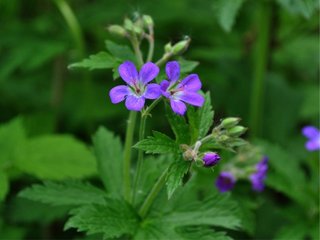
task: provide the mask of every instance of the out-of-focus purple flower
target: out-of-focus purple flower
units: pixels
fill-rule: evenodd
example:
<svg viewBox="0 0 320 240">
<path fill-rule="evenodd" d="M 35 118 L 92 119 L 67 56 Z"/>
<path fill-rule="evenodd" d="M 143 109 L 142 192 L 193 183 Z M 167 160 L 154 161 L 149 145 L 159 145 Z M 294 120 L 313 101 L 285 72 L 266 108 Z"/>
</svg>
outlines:
<svg viewBox="0 0 320 240">
<path fill-rule="evenodd" d="M 302 130 L 303 135 L 308 138 L 308 140 L 305 145 L 306 149 L 309 151 L 315 151 L 320 149 L 320 132 L 316 127 L 312 126 L 305 126 Z"/>
<path fill-rule="evenodd" d="M 183 116 L 187 108 L 185 103 L 195 106 L 200 107 L 204 104 L 204 97 L 198 93 L 202 86 L 201 82 L 197 74 L 191 74 L 182 80 L 178 82 L 180 75 L 180 64 L 176 61 L 171 61 L 166 64 L 166 73 L 169 80 L 164 80 L 160 83 L 162 95 L 169 99 L 172 110 L 176 113 Z"/>
<path fill-rule="evenodd" d="M 210 167 L 214 166 L 219 162 L 220 158 L 220 157 L 217 153 L 213 152 L 208 152 L 206 153 L 205 153 L 202 159 L 204 163 L 205 168 L 206 167 Z"/>
<path fill-rule="evenodd" d="M 137 111 L 141 111 L 145 103 L 145 99 L 156 99 L 160 97 L 161 93 L 160 86 L 154 83 L 148 84 L 159 74 L 159 67 L 152 62 L 148 62 L 143 65 L 139 73 L 133 63 L 129 61 L 126 61 L 120 65 L 118 70 L 121 77 L 128 85 L 120 85 L 115 87 L 110 90 L 109 95 L 113 104 L 116 104 L 125 100 L 125 105 L 128 110 Z"/>
<path fill-rule="evenodd" d="M 221 172 L 216 181 L 216 186 L 220 192 L 225 192 L 229 191 L 234 187 L 236 180 L 235 176 L 230 172 L 228 172 L 224 171 L 226 172 Z"/>
<path fill-rule="evenodd" d="M 250 179 L 252 186 L 253 190 L 259 192 L 263 191 L 264 189 L 265 184 L 264 184 L 268 168 L 268 157 L 264 156 L 261 161 L 256 164 L 256 172 L 250 175 L 249 179 Z"/>
</svg>

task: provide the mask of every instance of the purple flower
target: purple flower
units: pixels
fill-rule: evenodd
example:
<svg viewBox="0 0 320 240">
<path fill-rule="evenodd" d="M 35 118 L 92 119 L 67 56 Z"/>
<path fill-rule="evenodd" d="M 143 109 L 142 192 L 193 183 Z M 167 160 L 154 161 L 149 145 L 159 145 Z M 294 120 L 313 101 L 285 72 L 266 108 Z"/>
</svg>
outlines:
<svg viewBox="0 0 320 240">
<path fill-rule="evenodd" d="M 110 90 L 109 95 L 113 104 L 116 104 L 125 100 L 125 105 L 128 110 L 139 111 L 143 108 L 145 103 L 145 99 L 156 99 L 160 97 L 161 93 L 160 86 L 154 83 L 148 84 L 151 81 L 158 75 L 159 71 L 159 67 L 152 62 L 148 62 L 143 65 L 139 73 L 133 63 L 129 61 L 126 61 L 120 65 L 118 70 L 121 77 L 128 85 L 120 85 L 115 87 Z"/>
<path fill-rule="evenodd" d="M 221 172 L 216 181 L 216 186 L 220 192 L 226 192 L 230 190 L 234 187 L 236 180 L 235 176 L 230 172 Z"/>
<path fill-rule="evenodd" d="M 250 175 L 249 179 L 250 179 L 252 186 L 253 190 L 259 192 L 263 191 L 264 189 L 265 184 L 264 183 L 266 176 L 268 168 L 268 157 L 264 156 L 262 160 L 256 164 L 256 172 Z"/>
<path fill-rule="evenodd" d="M 316 127 L 310 126 L 305 126 L 302 130 L 303 135 L 308 138 L 308 140 L 305 145 L 306 149 L 309 151 L 315 151 L 320 149 L 320 132 Z"/>
<path fill-rule="evenodd" d="M 160 83 L 162 95 L 169 99 L 172 110 L 176 113 L 183 116 L 186 111 L 187 107 L 186 107 L 185 103 L 195 106 L 200 107 L 204 104 L 204 97 L 198 93 L 202 85 L 200 80 L 197 74 L 191 74 L 182 80 L 178 82 L 180 75 L 180 64 L 176 61 L 171 61 L 166 64 L 166 73 L 169 80 L 164 80 Z"/>
<path fill-rule="evenodd" d="M 206 167 L 210 167 L 214 166 L 219 162 L 220 158 L 220 156 L 216 153 L 212 152 L 208 152 L 206 153 L 205 153 L 202 159 L 204 163 L 205 168 Z"/>
</svg>

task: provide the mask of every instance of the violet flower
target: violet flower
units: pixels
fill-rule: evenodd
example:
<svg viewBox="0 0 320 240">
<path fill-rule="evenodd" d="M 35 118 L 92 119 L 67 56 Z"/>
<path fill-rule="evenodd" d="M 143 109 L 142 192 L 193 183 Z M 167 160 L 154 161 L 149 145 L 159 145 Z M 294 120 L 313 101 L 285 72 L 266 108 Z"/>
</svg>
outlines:
<svg viewBox="0 0 320 240">
<path fill-rule="evenodd" d="M 320 149 L 320 132 L 316 127 L 312 126 L 305 126 L 302 130 L 303 135 L 308 138 L 308 140 L 305 145 L 306 149 L 309 151 L 315 151 Z"/>
<path fill-rule="evenodd" d="M 217 153 L 213 152 L 208 152 L 206 153 L 205 153 L 202 159 L 204 163 L 205 168 L 206 167 L 210 167 L 214 166 L 219 162 L 220 158 L 220 157 Z"/>
<path fill-rule="evenodd" d="M 266 176 L 268 168 L 268 157 L 264 156 L 262 160 L 256 164 L 256 172 L 250 175 L 249 178 L 251 182 L 253 190 L 259 192 L 263 191 L 264 189 L 265 184 L 264 183 Z"/>
<path fill-rule="evenodd" d="M 220 192 L 225 192 L 229 191 L 234 187 L 236 180 L 235 176 L 230 172 L 228 172 L 224 171 L 226 172 L 221 172 L 216 181 L 216 186 Z"/>
<path fill-rule="evenodd" d="M 126 61 L 120 65 L 118 70 L 121 77 L 128 85 L 120 85 L 115 87 L 110 90 L 109 95 L 113 104 L 116 104 L 125 100 L 125 105 L 128 110 L 137 111 L 141 111 L 145 103 L 145 99 L 156 99 L 160 97 L 161 93 L 160 86 L 154 83 L 148 84 L 151 81 L 158 75 L 159 71 L 159 67 L 152 62 L 148 62 L 143 65 L 139 73 L 133 63 L 129 61 Z"/>
<path fill-rule="evenodd" d="M 176 113 L 180 115 L 184 115 L 187 108 L 185 103 L 195 106 L 200 107 L 204 104 L 204 97 L 198 93 L 202 86 L 201 82 L 197 74 L 191 74 L 182 80 L 178 82 L 180 75 L 180 64 L 176 61 L 171 61 L 166 64 L 166 73 L 169 80 L 164 80 L 160 83 L 162 95 L 169 99 L 172 110 Z"/>
</svg>

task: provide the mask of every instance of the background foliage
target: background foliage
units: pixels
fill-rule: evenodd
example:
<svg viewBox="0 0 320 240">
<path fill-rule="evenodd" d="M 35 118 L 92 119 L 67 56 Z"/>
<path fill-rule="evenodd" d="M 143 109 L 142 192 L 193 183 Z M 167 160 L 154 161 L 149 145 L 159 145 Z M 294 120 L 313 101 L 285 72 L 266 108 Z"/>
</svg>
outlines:
<svg viewBox="0 0 320 240">
<path fill-rule="evenodd" d="M 184 65 L 184 71 L 197 66 L 197 61 L 202 64 L 196 69 L 206 89 L 210 90 L 216 123 L 224 116 L 237 116 L 243 118 L 243 124 L 249 126 L 248 136 L 270 157 L 270 171 L 268 175 L 266 191 L 260 194 L 252 193 L 247 183 L 240 183 L 230 196 L 220 196 L 216 198 L 212 175 L 202 173 L 173 198 L 173 202 L 168 209 L 161 209 L 166 200 L 164 196 L 158 203 L 158 210 L 145 226 L 146 230 L 137 233 L 137 239 L 152 237 L 156 225 L 160 238 L 167 230 L 175 238 L 192 239 L 211 235 L 215 239 L 226 239 L 225 232 L 234 239 L 303 239 L 307 237 L 318 240 L 319 230 L 319 168 L 318 153 L 309 153 L 304 148 L 305 139 L 301 135 L 301 127 L 308 124 L 319 126 L 319 3 L 315 0 L 225 0 L 99 1 L 79 0 L 66 2 L 62 0 L 40 1 L 1 0 L 0 5 L 0 19 L 2 23 L 0 30 L 0 154 L 0 239 L 55 239 L 64 238 L 81 239 L 85 236 L 71 229 L 64 232 L 63 227 L 71 207 L 82 206 L 71 212 L 72 216 L 65 228 L 71 228 L 74 224 L 89 228 L 92 233 L 101 232 L 105 226 L 92 226 L 81 219 L 88 219 L 96 213 L 116 217 L 118 208 L 125 209 L 131 219 L 118 218 L 117 223 L 129 233 L 137 225 L 137 217 L 130 207 L 120 201 L 115 203 L 116 209 L 100 207 L 107 205 L 102 185 L 111 193 L 116 193 L 119 179 L 102 170 L 106 168 L 100 158 L 108 158 L 120 155 L 128 111 L 121 105 L 112 105 L 107 96 L 108 90 L 116 84 L 113 80 L 117 73 L 110 70 L 119 65 L 124 58 L 132 59 L 131 51 L 112 42 L 119 41 L 104 30 L 110 23 L 118 23 L 125 16 L 131 16 L 137 11 L 153 16 L 156 26 L 156 59 L 161 58 L 163 51 L 162 46 L 168 42 L 176 42 L 186 35 L 192 38 L 191 48 L 184 57 L 196 61 Z M 217 221 L 210 216 L 223 216 L 233 213 L 231 219 L 220 219 L 218 231 L 214 233 L 208 228 L 187 228 L 189 218 L 196 222 L 197 216 L 207 213 L 209 222 Z M 167 133 L 174 140 L 174 136 L 164 120 L 165 109 L 157 108 L 153 115 L 153 124 L 147 132 L 151 136 L 151 129 Z M 184 203 L 196 196 L 192 192 L 193 184 L 202 184 L 201 194 L 210 197 L 194 207 Z M 161 160 L 149 157 L 150 180 L 158 175 Z M 119 236 L 119 226 L 112 226 L 108 237 Z M 80 26 L 66 14 L 69 4 Z M 167 223 L 181 230 L 177 235 L 166 228 Z M 112 162 L 109 166 L 116 172 L 121 170 L 121 165 Z M 194 119 L 195 123 L 202 123 L 204 130 L 209 123 L 202 119 Z M 156 132 L 148 140 L 167 138 Z M 67 66 L 99 52 L 87 61 Z M 80 200 L 76 197 L 84 190 L 88 194 Z M 96 164 L 98 164 L 102 181 L 97 179 Z M 39 184 L 23 191 L 17 196 L 20 191 L 33 183 Z M 92 184 L 83 183 L 78 179 L 91 179 Z M 204 212 L 205 204 L 213 206 L 209 212 Z M 113 134 L 99 125 L 104 126 L 119 136 L 114 140 Z M 175 206 L 180 206 L 179 212 L 170 213 Z M 219 197 L 229 199 L 219 205 Z M 240 211 L 232 211 L 235 202 Z M 83 66 L 91 68 L 91 72 L 81 69 Z M 165 214 L 163 218 L 156 218 L 158 213 Z M 112 152 L 106 152 L 104 142 Z M 223 206 L 231 212 L 221 212 Z M 201 129 L 191 135 L 202 134 Z M 110 185 L 109 178 L 114 179 L 115 183 Z M 236 231 L 240 225 L 241 218 L 242 231 Z M 57 192 L 61 194 L 61 198 L 57 199 Z M 37 199 L 33 196 L 44 196 Z"/>
</svg>

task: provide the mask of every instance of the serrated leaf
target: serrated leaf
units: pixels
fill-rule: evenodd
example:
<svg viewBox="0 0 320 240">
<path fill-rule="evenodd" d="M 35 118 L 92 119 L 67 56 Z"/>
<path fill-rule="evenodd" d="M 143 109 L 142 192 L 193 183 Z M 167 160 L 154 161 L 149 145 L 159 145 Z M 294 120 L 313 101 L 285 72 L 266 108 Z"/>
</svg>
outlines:
<svg viewBox="0 0 320 240">
<path fill-rule="evenodd" d="M 93 141 L 95 154 L 97 159 L 98 169 L 100 176 L 107 191 L 113 194 L 119 194 L 119 191 L 122 187 L 122 159 L 123 155 L 122 146 L 120 139 L 113 134 L 113 133 L 102 127 L 101 126 L 93 137 Z"/>
<path fill-rule="evenodd" d="M 133 62 L 136 62 L 136 58 L 134 53 L 132 51 L 128 46 L 124 45 L 117 44 L 109 40 L 106 40 L 105 42 L 107 50 L 115 57 L 122 61 L 129 60 Z"/>
<path fill-rule="evenodd" d="M 75 228 L 79 231 L 84 231 L 88 234 L 92 234 L 101 233 L 104 235 L 104 238 L 113 238 L 122 236 L 124 234 L 129 234 L 133 235 L 136 230 L 139 226 L 139 221 L 137 213 L 134 210 L 128 203 L 122 200 L 107 198 L 105 204 L 97 204 L 85 206 L 74 210 L 71 214 L 73 215 L 68 221 L 65 226 L 65 229 Z"/>
<path fill-rule="evenodd" d="M 187 59 L 180 58 L 179 61 L 180 65 L 180 69 L 181 73 L 188 73 L 194 70 L 199 64 L 199 62 L 195 61 L 185 60 Z"/>
<path fill-rule="evenodd" d="M 166 135 L 162 133 L 155 131 L 153 131 L 153 136 L 150 136 L 145 139 L 144 139 L 137 143 L 134 147 L 142 150 L 146 152 L 147 153 L 159 154 L 170 153 L 175 153 L 179 151 L 179 147 L 175 142 L 175 141 Z"/>
<path fill-rule="evenodd" d="M 205 93 L 205 100 L 204 105 L 200 108 L 190 108 L 188 111 L 188 120 L 191 134 L 192 142 L 193 143 L 197 140 L 206 136 L 212 125 L 213 124 L 214 112 L 212 109 L 210 92 Z"/>
<path fill-rule="evenodd" d="M 91 176 L 96 173 L 96 165 L 94 157 L 90 150 L 83 143 L 68 135 L 50 135 L 33 138 L 20 147 L 15 157 L 15 166 L 22 171 L 41 179 L 54 180 L 58 180 L 72 178 L 81 178 Z"/>
<path fill-rule="evenodd" d="M 5 199 L 6 196 L 9 190 L 9 182 L 8 178 L 4 172 L 0 171 L 0 202 Z"/>
<path fill-rule="evenodd" d="M 87 58 L 85 59 L 80 62 L 74 63 L 68 66 L 68 68 L 72 69 L 73 68 L 88 68 L 89 70 L 100 69 L 106 69 L 113 68 L 116 63 L 116 62 L 115 58 L 110 55 L 109 53 L 105 52 L 100 52 L 94 55 L 90 55 L 89 58 Z"/>
<path fill-rule="evenodd" d="M 237 14 L 241 7 L 244 1 L 245 0 L 216 0 L 213 5 L 213 9 L 217 18 L 218 22 L 223 29 L 227 32 L 230 32 L 234 24 Z"/>
<path fill-rule="evenodd" d="M 23 190 L 19 193 L 19 197 L 22 197 L 31 200 L 55 206 L 75 206 L 87 204 L 100 203 L 104 203 L 104 199 L 107 195 L 100 189 L 95 187 L 88 183 L 83 183 L 79 181 L 64 182 L 60 183 L 56 182 L 47 181 L 42 184 L 35 184 L 30 187 Z"/>
<path fill-rule="evenodd" d="M 189 127 L 187 123 L 186 122 L 185 118 L 174 113 L 173 113 L 172 109 L 167 106 L 166 105 L 166 110 L 167 114 L 166 115 L 168 120 L 170 124 L 170 126 L 174 133 L 176 138 L 176 142 L 180 144 L 189 144 L 190 142 L 190 138 Z"/>
<path fill-rule="evenodd" d="M 184 176 L 188 171 L 190 167 L 191 163 L 187 161 L 186 161 L 181 157 L 178 159 L 173 163 L 171 165 L 169 168 L 167 177 L 166 181 L 168 198 L 171 198 L 172 195 L 177 188 L 182 185 L 182 181 Z"/>
<path fill-rule="evenodd" d="M 0 155 L 0 170 L 9 166 L 12 165 L 13 160 L 15 153 L 19 147 L 23 144 L 26 139 L 26 135 L 25 131 L 23 127 L 22 121 L 20 118 L 16 118 L 0 126 L 0 150 L 1 154 Z"/>
</svg>

